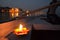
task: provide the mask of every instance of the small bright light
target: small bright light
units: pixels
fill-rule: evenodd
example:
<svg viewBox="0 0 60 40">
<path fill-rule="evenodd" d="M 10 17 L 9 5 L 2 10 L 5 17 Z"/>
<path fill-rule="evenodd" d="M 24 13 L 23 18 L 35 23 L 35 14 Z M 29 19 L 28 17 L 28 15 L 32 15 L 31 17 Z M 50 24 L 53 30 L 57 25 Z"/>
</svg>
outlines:
<svg viewBox="0 0 60 40">
<path fill-rule="evenodd" d="M 19 13 L 15 13 L 15 17 L 19 16 Z"/>
<path fill-rule="evenodd" d="M 29 16 L 28 13 L 27 16 Z"/>
<path fill-rule="evenodd" d="M 14 13 L 14 8 L 12 8 L 8 11 L 11 13 Z"/>
<path fill-rule="evenodd" d="M 11 13 L 12 18 L 14 18 L 14 13 Z"/>
<path fill-rule="evenodd" d="M 19 9 L 17 8 L 15 8 L 15 13 L 19 13 Z"/>
<path fill-rule="evenodd" d="M 22 31 L 23 25 L 21 24 L 20 23 L 19 30 Z"/>
<path fill-rule="evenodd" d="M 26 13 L 29 13 L 29 10 L 27 10 Z"/>
</svg>

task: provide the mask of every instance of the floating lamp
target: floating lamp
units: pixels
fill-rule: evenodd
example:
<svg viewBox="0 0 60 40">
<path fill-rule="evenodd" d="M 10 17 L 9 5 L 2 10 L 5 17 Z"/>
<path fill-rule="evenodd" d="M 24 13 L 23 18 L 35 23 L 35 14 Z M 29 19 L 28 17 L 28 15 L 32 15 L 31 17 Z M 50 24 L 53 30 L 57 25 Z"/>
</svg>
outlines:
<svg viewBox="0 0 60 40">
<path fill-rule="evenodd" d="M 24 35 L 28 34 L 29 30 L 27 27 L 23 27 L 22 23 L 21 25 L 20 23 L 19 27 L 14 30 L 14 34 L 19 35 Z"/>
</svg>

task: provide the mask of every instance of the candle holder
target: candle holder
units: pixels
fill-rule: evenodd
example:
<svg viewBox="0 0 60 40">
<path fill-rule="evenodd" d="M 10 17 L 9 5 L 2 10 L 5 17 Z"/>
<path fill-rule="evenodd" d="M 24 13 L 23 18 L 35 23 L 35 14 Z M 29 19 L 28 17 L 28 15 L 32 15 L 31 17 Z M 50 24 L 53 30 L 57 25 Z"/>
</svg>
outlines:
<svg viewBox="0 0 60 40">
<path fill-rule="evenodd" d="M 28 35 L 30 30 L 32 29 L 27 25 L 23 26 L 21 23 L 18 28 L 16 28 L 13 32 L 15 35 L 20 36 Z"/>
</svg>

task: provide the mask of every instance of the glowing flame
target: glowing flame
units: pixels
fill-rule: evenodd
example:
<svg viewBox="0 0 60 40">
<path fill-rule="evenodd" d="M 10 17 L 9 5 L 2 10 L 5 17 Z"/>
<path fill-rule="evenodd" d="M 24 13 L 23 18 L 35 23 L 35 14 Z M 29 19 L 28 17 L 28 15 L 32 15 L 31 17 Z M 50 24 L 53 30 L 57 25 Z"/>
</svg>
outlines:
<svg viewBox="0 0 60 40">
<path fill-rule="evenodd" d="M 15 29 L 14 32 L 16 35 L 21 35 L 28 34 L 28 30 L 29 31 L 26 27 L 23 27 L 22 23 L 21 25 L 20 23 L 19 28 Z"/>
<path fill-rule="evenodd" d="M 19 30 L 22 31 L 23 27 L 22 23 L 21 25 L 20 23 Z"/>
</svg>

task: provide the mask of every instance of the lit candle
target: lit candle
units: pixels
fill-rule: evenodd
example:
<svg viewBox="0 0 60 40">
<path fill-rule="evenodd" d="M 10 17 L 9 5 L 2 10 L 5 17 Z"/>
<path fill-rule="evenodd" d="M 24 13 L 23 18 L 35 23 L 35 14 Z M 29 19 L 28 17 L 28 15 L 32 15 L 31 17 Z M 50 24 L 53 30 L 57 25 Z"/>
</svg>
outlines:
<svg viewBox="0 0 60 40">
<path fill-rule="evenodd" d="M 21 25 L 20 23 L 19 28 L 15 29 L 14 32 L 16 35 L 21 35 L 28 34 L 28 30 L 29 31 L 26 27 L 23 27 L 22 23 Z"/>
</svg>

